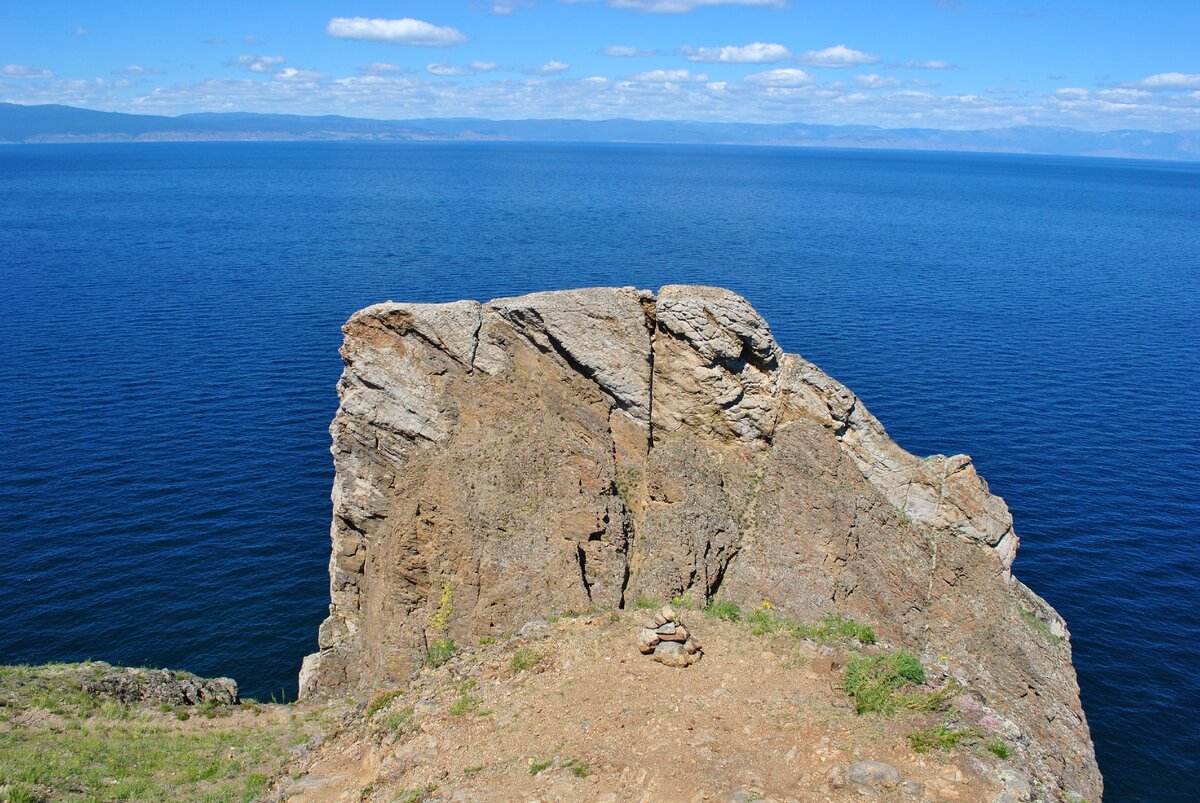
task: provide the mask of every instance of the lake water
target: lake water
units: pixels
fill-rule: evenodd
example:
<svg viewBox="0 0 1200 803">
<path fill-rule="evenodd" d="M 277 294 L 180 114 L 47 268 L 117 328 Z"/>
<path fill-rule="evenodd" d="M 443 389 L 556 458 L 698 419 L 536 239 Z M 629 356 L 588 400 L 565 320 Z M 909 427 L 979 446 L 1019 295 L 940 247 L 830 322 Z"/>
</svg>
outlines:
<svg viewBox="0 0 1200 803">
<path fill-rule="evenodd" d="M 327 426 L 335 410 L 341 324 L 353 310 L 380 300 L 445 301 L 590 285 L 716 284 L 741 292 L 767 317 L 781 345 L 818 363 L 861 395 L 901 445 L 919 454 L 970 452 L 994 491 L 1008 500 L 1023 544 L 1014 571 L 1064 614 L 1110 800 L 1193 801 L 1200 772 L 1200 581 L 1200 165 L 986 155 L 647 146 L 282 144 L 242 143 L 0 147 L 0 507 L 7 523 L 0 572 L 0 662 L 97 659 L 236 676 L 247 696 L 294 695 L 296 673 L 326 611 L 330 467 Z"/>
</svg>

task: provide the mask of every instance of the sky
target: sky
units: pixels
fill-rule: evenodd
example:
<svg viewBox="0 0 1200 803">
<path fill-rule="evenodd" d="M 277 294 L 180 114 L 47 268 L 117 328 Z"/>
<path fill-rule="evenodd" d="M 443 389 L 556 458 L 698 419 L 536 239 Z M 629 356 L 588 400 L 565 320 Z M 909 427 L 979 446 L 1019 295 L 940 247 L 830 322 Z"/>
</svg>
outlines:
<svg viewBox="0 0 1200 803">
<path fill-rule="evenodd" d="M 293 0 L 286 2 L 71 0 L 3 0 L 0 9 L 0 100 L 21 104 L 59 103 L 110 111 L 162 114 L 214 111 L 327 114 L 394 119 L 437 117 L 635 119 L 842 124 L 959 129 L 1035 124 L 1098 130 L 1133 128 L 1167 131 L 1200 129 L 1200 1 L 1114 0 L 825 0 Z"/>
</svg>

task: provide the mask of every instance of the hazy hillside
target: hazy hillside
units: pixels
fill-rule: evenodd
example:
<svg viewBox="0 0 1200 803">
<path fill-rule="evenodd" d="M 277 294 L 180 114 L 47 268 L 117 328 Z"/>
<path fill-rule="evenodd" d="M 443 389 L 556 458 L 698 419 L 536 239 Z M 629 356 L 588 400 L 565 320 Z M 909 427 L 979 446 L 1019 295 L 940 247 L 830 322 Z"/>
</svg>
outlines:
<svg viewBox="0 0 1200 803">
<path fill-rule="evenodd" d="M 382 120 L 336 116 L 275 115 L 238 112 L 186 114 L 174 117 L 106 112 L 58 105 L 24 106 L 0 102 L 0 143 L 27 143 L 98 141 L 284 140 L 433 141 L 499 140 L 506 141 L 617 142 L 702 144 L 734 144 L 981 151 L 1195 160 L 1200 159 L 1200 131 L 1168 133 L 1137 130 L 1089 132 L 1067 128 L 1029 126 L 963 131 L 915 128 L 888 129 L 871 126 L 842 126 L 786 124 L 718 123 L 616 119 L 596 121 L 561 119 L 493 120 L 470 118 Z"/>
</svg>

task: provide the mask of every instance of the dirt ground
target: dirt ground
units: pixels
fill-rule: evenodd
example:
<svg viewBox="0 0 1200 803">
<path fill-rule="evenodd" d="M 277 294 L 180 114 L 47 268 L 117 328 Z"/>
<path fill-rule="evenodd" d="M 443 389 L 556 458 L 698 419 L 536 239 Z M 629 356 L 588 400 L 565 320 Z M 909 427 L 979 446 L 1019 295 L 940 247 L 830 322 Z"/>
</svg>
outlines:
<svg viewBox="0 0 1200 803">
<path fill-rule="evenodd" d="M 683 670 L 664 666 L 639 653 L 634 644 L 646 612 L 622 611 L 567 618 L 526 635 L 464 651 L 440 669 L 425 669 L 410 686 L 378 695 L 325 743 L 291 764 L 273 791 L 275 798 L 296 801 L 763 801 L 895 800 L 900 801 L 1018 801 L 1030 797 L 1013 778 L 1019 752 L 1006 761 L 978 747 L 915 753 L 907 737 L 914 729 L 940 722 L 934 714 L 856 715 L 841 685 L 846 646 L 829 646 L 784 635 L 752 635 L 745 626 L 690 612 L 686 623 L 704 645 L 704 660 Z M 865 759 L 884 762 L 899 772 L 899 781 L 856 783 L 846 772 Z M 530 669 L 513 669 L 518 650 L 521 658 L 538 660 Z"/>
</svg>

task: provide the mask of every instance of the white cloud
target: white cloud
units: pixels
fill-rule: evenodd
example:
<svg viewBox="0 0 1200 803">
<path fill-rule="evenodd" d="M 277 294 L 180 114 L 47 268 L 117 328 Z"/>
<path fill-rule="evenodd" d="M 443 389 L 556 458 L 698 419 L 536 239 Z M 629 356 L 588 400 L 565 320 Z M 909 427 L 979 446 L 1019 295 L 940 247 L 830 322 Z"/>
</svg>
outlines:
<svg viewBox="0 0 1200 803">
<path fill-rule="evenodd" d="M 1187 74 L 1176 72 L 1167 72 L 1150 76 L 1141 80 L 1137 85 L 1148 89 L 1164 90 L 1169 89 L 1200 89 L 1200 74 Z"/>
<path fill-rule="evenodd" d="M 787 0 L 608 0 L 608 4 L 615 8 L 631 9 L 647 13 L 687 13 L 701 7 L 708 7 L 732 5 L 755 7 L 778 8 L 785 8 L 788 4 Z"/>
<path fill-rule="evenodd" d="M 113 72 L 114 75 L 139 76 L 162 74 L 161 70 L 134 64 Z"/>
<path fill-rule="evenodd" d="M 243 42 L 253 45 L 262 44 L 262 39 L 254 35 L 247 34 L 241 37 Z"/>
<path fill-rule="evenodd" d="M 274 73 L 278 67 L 287 60 L 281 56 L 266 56 L 240 55 L 235 62 L 230 63 L 228 66 L 241 66 L 253 73 Z"/>
<path fill-rule="evenodd" d="M 744 79 L 746 83 L 780 87 L 793 87 L 804 86 L 812 83 L 812 76 L 802 70 L 795 68 L 780 68 L 747 75 Z"/>
<path fill-rule="evenodd" d="M 334 18 L 328 24 L 326 30 L 329 35 L 339 38 L 375 41 L 401 45 L 435 47 L 447 47 L 465 42 L 468 38 L 460 31 L 450 26 L 437 26 L 425 21 L 410 18 L 390 19 L 356 17 L 352 18 Z"/>
<path fill-rule="evenodd" d="M 950 70 L 955 69 L 955 65 L 945 61 L 939 60 L 931 60 L 923 61 L 909 60 L 899 65 L 905 68 L 910 69 Z"/>
<path fill-rule="evenodd" d="M 80 37 L 84 37 L 89 35 L 89 31 L 85 27 L 81 26 L 77 26 L 74 30 L 74 34 Z"/>
<path fill-rule="evenodd" d="M 222 78 L 192 81 L 180 80 L 157 86 L 111 77 L 104 79 L 18 80 L 0 75 L 5 100 L 23 104 L 56 103 L 113 111 L 174 114 L 201 111 L 242 111 L 306 114 L 336 114 L 384 119 L 442 117 L 611 119 L 616 118 L 745 122 L 808 122 L 816 124 L 862 124 L 888 127 L 983 128 L 1008 125 L 1059 125 L 1091 130 L 1138 128 L 1163 131 L 1200 129 L 1200 89 L 1169 93 L 1140 87 L 1091 89 L 1088 94 L 1015 94 L 1011 97 L 942 93 L 937 87 L 917 92 L 907 80 L 905 89 L 865 89 L 849 78 L 840 83 L 820 83 L 800 69 L 771 69 L 743 80 L 700 80 L 702 76 L 684 71 L 659 70 L 628 80 L 609 80 L 599 76 L 537 80 L 500 73 L 469 80 L 448 80 L 382 63 L 332 77 L 281 66 L 269 74 L 227 71 Z"/>
<path fill-rule="evenodd" d="M 526 71 L 529 75 L 551 75 L 560 74 L 570 69 L 570 64 L 554 60 L 547 62 L 539 67 Z"/>
<path fill-rule="evenodd" d="M 218 37 L 213 37 L 215 38 L 210 38 L 203 41 L 204 44 L 213 45 L 223 45 L 228 43 L 228 40 Z"/>
<path fill-rule="evenodd" d="M 752 64 L 773 63 L 789 58 L 791 55 L 789 50 L 781 44 L 756 42 L 742 46 L 702 47 L 695 50 L 684 49 L 688 59 L 695 62 Z"/>
<path fill-rule="evenodd" d="M 447 63 L 431 64 L 427 65 L 426 71 L 431 74 L 443 77 L 471 76 L 496 70 L 496 62 L 472 61 L 468 66 L 464 67 Z"/>
<path fill-rule="evenodd" d="M 8 64 L 0 69 L 0 76 L 11 78 L 51 78 L 55 75 L 52 71 L 34 66 L 14 64 Z"/>
<path fill-rule="evenodd" d="M 872 89 L 889 88 L 893 88 L 901 86 L 901 82 L 895 78 L 887 77 L 872 73 L 873 74 L 863 74 L 854 76 L 855 80 L 859 86 Z"/>
<path fill-rule="evenodd" d="M 657 50 L 642 50 L 629 46 L 612 45 L 604 48 L 601 52 L 604 55 L 612 57 L 650 57 L 658 54 Z"/>
<path fill-rule="evenodd" d="M 431 74 L 442 77 L 466 76 L 473 75 L 472 71 L 467 68 L 453 65 L 447 63 L 427 64 L 426 71 Z"/>
<path fill-rule="evenodd" d="M 876 56 L 839 44 L 817 51 L 807 51 L 796 58 L 799 62 L 808 66 L 839 68 L 857 66 L 876 63 L 881 59 Z"/>
<path fill-rule="evenodd" d="M 277 77 L 282 80 L 291 81 L 307 81 L 311 82 L 316 81 L 324 77 L 322 74 L 316 71 L 300 69 L 289 67 L 281 70 L 277 73 Z"/>
<path fill-rule="evenodd" d="M 374 62 L 357 68 L 358 72 L 365 75 L 390 75 L 408 72 L 408 70 L 397 65 L 387 62 Z"/>
<path fill-rule="evenodd" d="M 708 76 L 702 73 L 694 74 L 685 69 L 673 70 L 658 69 L 639 73 L 629 77 L 629 81 L 649 83 L 700 83 L 707 82 Z"/>
</svg>

